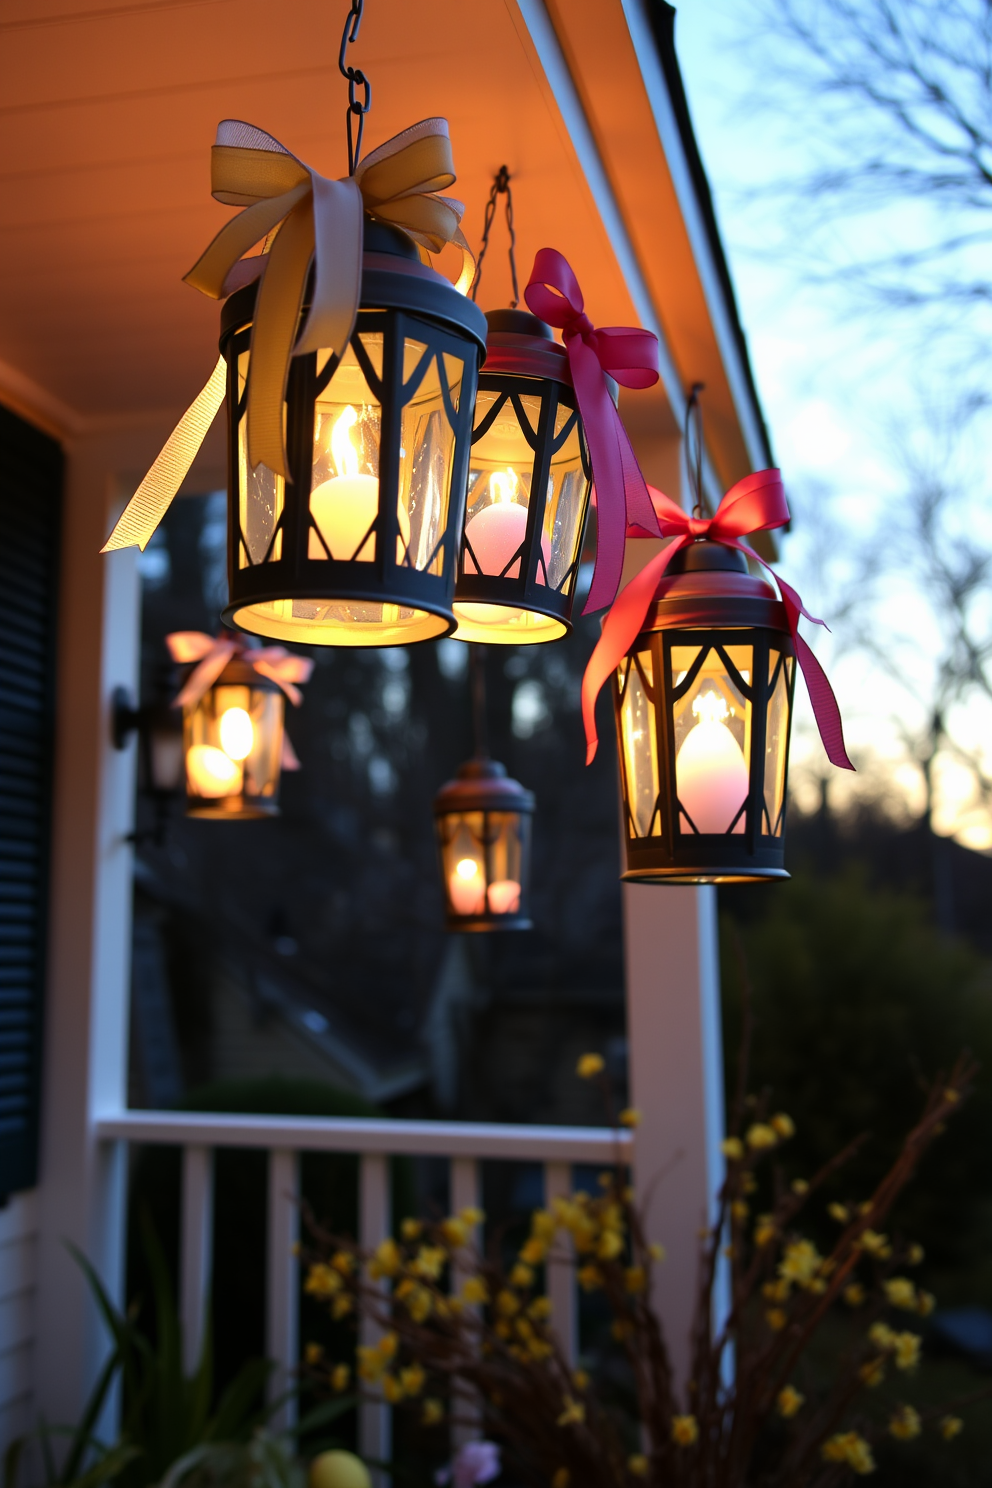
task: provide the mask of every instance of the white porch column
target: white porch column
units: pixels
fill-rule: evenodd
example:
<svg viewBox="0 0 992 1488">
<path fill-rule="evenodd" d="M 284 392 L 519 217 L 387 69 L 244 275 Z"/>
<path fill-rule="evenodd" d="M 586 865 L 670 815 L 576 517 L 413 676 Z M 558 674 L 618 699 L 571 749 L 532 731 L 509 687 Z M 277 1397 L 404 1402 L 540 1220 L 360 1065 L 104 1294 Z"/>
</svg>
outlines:
<svg viewBox="0 0 992 1488">
<path fill-rule="evenodd" d="M 723 1181 L 723 1160 L 719 1145 L 724 1133 L 723 1071 L 715 888 L 624 884 L 623 891 L 631 1099 L 642 1115 L 635 1146 L 635 1185 L 639 1203 L 646 1208 L 648 1238 L 666 1246 L 666 1260 L 655 1268 L 653 1298 L 661 1317 L 678 1387 L 682 1390 L 688 1377 L 691 1328 L 696 1300 L 700 1230 L 708 1225 L 714 1197 Z"/>
</svg>

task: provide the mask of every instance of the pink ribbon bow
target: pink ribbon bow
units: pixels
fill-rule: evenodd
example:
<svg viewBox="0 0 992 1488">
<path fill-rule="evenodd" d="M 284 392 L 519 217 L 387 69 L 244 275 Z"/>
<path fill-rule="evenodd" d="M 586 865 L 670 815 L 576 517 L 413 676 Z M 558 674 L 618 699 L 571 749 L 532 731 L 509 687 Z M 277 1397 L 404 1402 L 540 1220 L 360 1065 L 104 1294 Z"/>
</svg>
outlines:
<svg viewBox="0 0 992 1488">
<path fill-rule="evenodd" d="M 588 444 L 596 490 L 597 516 L 597 547 L 593 580 L 583 613 L 590 613 L 612 603 L 620 586 L 627 526 L 636 526 L 652 536 L 661 535 L 646 484 L 603 374 L 607 373 L 626 388 L 647 388 L 659 380 L 659 349 L 656 335 L 643 329 L 619 327 L 595 328 L 584 312 L 584 297 L 570 265 L 556 249 L 539 249 L 524 296 L 530 311 L 561 331 Z"/>
<path fill-rule="evenodd" d="M 736 549 L 761 564 L 771 573 L 780 591 L 797 658 L 805 679 L 824 750 L 833 765 L 854 770 L 845 748 L 841 716 L 831 685 L 815 656 L 797 629 L 800 615 L 820 626 L 825 623 L 808 614 L 798 594 L 752 550 L 738 539 L 748 534 L 784 526 L 790 516 L 779 470 L 767 469 L 743 478 L 725 494 L 713 519 L 698 519 L 685 513 L 675 502 L 653 487 L 648 488 L 656 510 L 661 535 L 677 539 L 658 555 L 624 588 L 607 616 L 600 638 L 587 666 L 582 685 L 582 707 L 587 743 L 587 765 L 595 758 L 598 742 L 594 709 L 599 692 L 641 632 L 662 575 L 675 554 L 699 537 Z"/>
</svg>

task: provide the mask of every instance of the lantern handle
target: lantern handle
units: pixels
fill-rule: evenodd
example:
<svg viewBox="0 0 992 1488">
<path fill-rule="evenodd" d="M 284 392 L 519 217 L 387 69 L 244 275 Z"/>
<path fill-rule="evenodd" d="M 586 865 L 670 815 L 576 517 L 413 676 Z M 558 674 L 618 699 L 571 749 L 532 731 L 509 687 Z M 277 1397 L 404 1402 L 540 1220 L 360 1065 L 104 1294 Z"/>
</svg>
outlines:
<svg viewBox="0 0 992 1488">
<path fill-rule="evenodd" d="M 469 646 L 472 710 L 475 759 L 486 760 L 490 759 L 487 720 L 487 708 L 485 666 L 485 649 L 482 645 L 472 642 Z"/>
<path fill-rule="evenodd" d="M 508 252 L 513 294 L 510 309 L 517 309 L 520 297 L 515 256 L 516 237 L 515 233 L 512 194 L 508 168 L 504 163 L 496 174 L 485 209 L 483 233 L 474 276 L 469 292 L 471 300 L 475 303 L 481 277 L 483 261 L 486 254 L 499 196 L 504 194 L 506 198 L 505 214 L 509 238 Z"/>
<path fill-rule="evenodd" d="M 348 106 L 346 110 L 349 176 L 353 177 L 359 162 L 363 137 L 365 116 L 371 107 L 371 83 L 362 70 L 349 66 L 346 60 L 348 45 L 357 41 L 364 8 L 364 0 L 351 0 L 351 6 L 345 20 L 338 60 L 339 71 L 349 84 Z M 356 115 L 358 120 L 357 130 L 353 139 L 353 119 Z M 364 89 L 364 97 L 360 102 L 356 93 L 359 88 Z"/>
<path fill-rule="evenodd" d="M 696 519 L 704 519 L 707 515 L 702 492 L 703 430 L 702 423 L 702 408 L 699 395 L 705 390 L 705 384 L 696 381 L 692 386 L 686 406 L 684 425 L 684 448 L 686 464 L 693 501 L 692 514 Z M 695 433 L 695 459 L 692 458 L 692 441 L 690 436 Z"/>
</svg>

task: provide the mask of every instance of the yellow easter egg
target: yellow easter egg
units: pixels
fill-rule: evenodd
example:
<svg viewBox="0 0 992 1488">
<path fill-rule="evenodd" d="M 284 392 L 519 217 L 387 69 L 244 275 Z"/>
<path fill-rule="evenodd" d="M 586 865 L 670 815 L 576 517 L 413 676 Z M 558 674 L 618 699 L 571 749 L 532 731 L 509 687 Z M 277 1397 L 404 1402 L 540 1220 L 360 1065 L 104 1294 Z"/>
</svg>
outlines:
<svg viewBox="0 0 992 1488">
<path fill-rule="evenodd" d="M 308 1478 L 308 1488 L 371 1488 L 371 1478 L 368 1470 L 362 1461 L 352 1453 L 341 1450 L 330 1450 L 320 1454 L 311 1462 Z"/>
</svg>

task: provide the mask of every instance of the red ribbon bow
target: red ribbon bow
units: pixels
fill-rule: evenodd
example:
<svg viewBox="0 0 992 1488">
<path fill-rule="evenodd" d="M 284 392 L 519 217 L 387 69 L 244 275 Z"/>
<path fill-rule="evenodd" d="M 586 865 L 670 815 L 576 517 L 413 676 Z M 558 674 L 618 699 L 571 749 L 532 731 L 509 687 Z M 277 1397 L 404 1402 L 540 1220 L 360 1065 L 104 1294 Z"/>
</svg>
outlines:
<svg viewBox="0 0 992 1488">
<path fill-rule="evenodd" d="M 820 664 L 797 629 L 800 615 L 820 626 L 825 623 L 807 613 L 798 594 L 750 548 L 738 540 L 745 535 L 786 525 L 790 516 L 779 470 L 767 469 L 743 478 L 725 494 L 713 519 L 696 519 L 655 488 L 648 488 L 656 510 L 661 535 L 677 539 L 651 561 L 622 591 L 606 618 L 601 636 L 588 664 L 582 684 L 582 707 L 587 743 L 587 765 L 595 756 L 598 743 L 595 719 L 595 703 L 601 689 L 641 632 L 660 579 L 673 556 L 697 538 L 706 538 L 744 553 L 767 569 L 778 585 L 799 664 L 804 676 L 819 731 L 828 758 L 835 766 L 854 770 L 844 744 L 842 720 L 833 690 Z"/>
<path fill-rule="evenodd" d="M 597 547 L 593 579 L 583 614 L 611 605 L 620 586 L 627 524 L 641 527 L 651 536 L 661 535 L 647 487 L 622 422 L 611 397 L 604 373 L 629 388 L 645 388 L 659 381 L 658 337 L 644 329 L 619 327 L 595 328 L 584 312 L 584 297 L 570 265 L 558 251 L 546 247 L 538 251 L 524 297 L 532 313 L 561 331 L 589 449 L 597 500 Z"/>
</svg>

